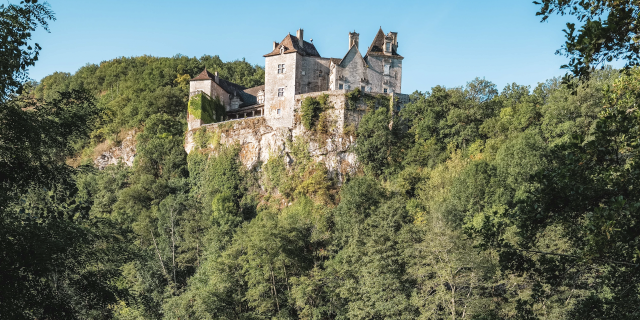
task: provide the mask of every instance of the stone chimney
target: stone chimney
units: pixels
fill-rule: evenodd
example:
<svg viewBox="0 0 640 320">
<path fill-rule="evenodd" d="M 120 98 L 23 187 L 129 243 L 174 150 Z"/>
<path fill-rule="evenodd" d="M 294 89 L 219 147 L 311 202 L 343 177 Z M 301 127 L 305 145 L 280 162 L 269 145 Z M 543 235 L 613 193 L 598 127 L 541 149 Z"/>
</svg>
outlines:
<svg viewBox="0 0 640 320">
<path fill-rule="evenodd" d="M 391 36 L 392 34 L 393 40 L 393 44 L 396 48 L 398 46 L 397 37 L 397 32 L 390 32 Z"/>
<path fill-rule="evenodd" d="M 304 46 L 303 33 L 303 29 L 298 29 L 296 35 L 296 36 L 298 39 L 300 48 L 303 48 Z"/>
<path fill-rule="evenodd" d="M 354 45 L 355 45 L 357 49 L 359 45 L 359 34 L 355 32 L 355 29 L 354 32 L 349 32 L 349 49 Z"/>
<path fill-rule="evenodd" d="M 278 45 L 278 43 L 274 41 L 273 44 L 273 50 L 275 50 Z"/>
<path fill-rule="evenodd" d="M 215 71 L 214 76 L 214 81 L 215 83 L 219 83 L 219 76 L 217 71 Z"/>
</svg>

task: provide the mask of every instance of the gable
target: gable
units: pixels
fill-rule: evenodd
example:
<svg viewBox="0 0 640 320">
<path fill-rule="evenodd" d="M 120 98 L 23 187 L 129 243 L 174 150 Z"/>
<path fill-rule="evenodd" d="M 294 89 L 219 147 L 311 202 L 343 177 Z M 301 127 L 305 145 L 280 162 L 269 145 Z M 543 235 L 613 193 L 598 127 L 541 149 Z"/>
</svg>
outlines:
<svg viewBox="0 0 640 320">
<path fill-rule="evenodd" d="M 347 53 L 344 58 L 340 61 L 338 65 L 342 68 L 347 68 L 348 65 L 349 67 L 352 63 L 356 63 L 351 67 L 362 67 L 362 68 L 366 66 L 366 64 L 361 54 L 356 46 L 352 46 Z"/>
</svg>

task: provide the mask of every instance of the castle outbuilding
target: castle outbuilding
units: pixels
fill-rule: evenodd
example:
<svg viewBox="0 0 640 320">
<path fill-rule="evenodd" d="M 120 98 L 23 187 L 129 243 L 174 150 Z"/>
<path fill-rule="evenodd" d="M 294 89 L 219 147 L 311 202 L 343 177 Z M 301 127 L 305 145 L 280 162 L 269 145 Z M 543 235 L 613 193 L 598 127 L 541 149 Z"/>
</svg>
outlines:
<svg viewBox="0 0 640 320">
<path fill-rule="evenodd" d="M 348 49 L 343 58 L 322 58 L 311 40 L 304 40 L 304 31 L 300 28 L 295 35 L 288 34 L 281 42 L 273 42 L 272 50 L 265 55 L 265 85 L 249 88 L 230 82 L 219 77 L 216 71 L 214 75 L 205 69 L 190 81 L 190 99 L 198 98 L 199 104 L 192 109 L 191 102 L 188 117 L 189 130 L 214 122 L 253 117 L 263 117 L 268 125 L 274 128 L 292 128 L 294 124 L 294 111 L 302 95 L 321 92 L 334 93 L 344 93 L 357 88 L 366 93 L 375 94 L 397 95 L 401 93 L 402 65 L 403 57 L 398 54 L 397 32 L 384 33 L 380 28 L 363 57 L 359 50 L 359 34 L 354 31 L 349 33 Z M 204 110 L 204 104 L 201 100 L 224 109 L 224 115 Z"/>
</svg>

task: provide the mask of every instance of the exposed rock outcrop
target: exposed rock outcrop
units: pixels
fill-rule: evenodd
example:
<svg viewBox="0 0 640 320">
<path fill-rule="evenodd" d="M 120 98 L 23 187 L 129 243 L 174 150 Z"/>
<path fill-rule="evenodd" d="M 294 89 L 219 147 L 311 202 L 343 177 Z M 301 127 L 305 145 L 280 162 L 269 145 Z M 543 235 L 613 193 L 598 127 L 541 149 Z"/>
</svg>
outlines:
<svg viewBox="0 0 640 320">
<path fill-rule="evenodd" d="M 262 117 L 252 118 L 211 124 L 186 132 L 185 149 L 188 153 L 198 148 L 202 148 L 202 151 L 214 153 L 220 145 L 228 145 L 239 144 L 241 148 L 240 153 L 240 160 L 248 169 L 260 163 L 264 163 L 271 157 L 283 156 L 289 164 L 296 160 L 292 157 L 290 149 L 293 141 L 300 137 L 308 143 L 308 150 L 315 161 L 324 163 L 328 170 L 330 175 L 341 181 L 345 173 L 353 173 L 357 168 L 357 160 L 355 154 L 349 149 L 355 144 L 355 138 L 343 134 L 334 130 L 320 139 L 305 129 L 297 122 L 293 129 L 285 128 L 271 128 Z"/>
<path fill-rule="evenodd" d="M 135 137 L 137 132 L 134 129 L 125 134 L 124 138 L 118 146 L 112 147 L 105 151 L 100 153 L 94 160 L 94 165 L 102 170 L 107 166 L 113 164 L 117 164 L 121 162 L 130 167 L 133 166 L 133 162 L 136 154 L 136 142 Z"/>
</svg>

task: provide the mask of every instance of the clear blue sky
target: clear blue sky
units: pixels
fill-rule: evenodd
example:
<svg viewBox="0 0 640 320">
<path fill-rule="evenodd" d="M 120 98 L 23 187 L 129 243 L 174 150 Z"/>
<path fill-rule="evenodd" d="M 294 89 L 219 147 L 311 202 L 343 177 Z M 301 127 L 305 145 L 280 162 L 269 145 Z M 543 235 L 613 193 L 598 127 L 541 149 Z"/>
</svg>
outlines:
<svg viewBox="0 0 640 320">
<path fill-rule="evenodd" d="M 122 56 L 172 56 L 179 53 L 188 56 L 219 55 L 224 62 L 244 58 L 252 64 L 264 65 L 263 55 L 271 51 L 272 41 L 279 41 L 289 33 L 295 34 L 297 28 L 303 28 L 305 39 L 313 38 L 315 46 L 323 57 L 343 57 L 348 48 L 348 32 L 355 30 L 360 33 L 360 49 L 366 51 L 380 25 L 384 32 L 398 32 L 399 53 L 404 56 L 402 92 L 427 91 L 435 85 L 460 86 L 476 77 L 486 78 L 502 88 L 510 82 L 533 86 L 547 79 L 564 74 L 560 67 L 567 59 L 553 54 L 564 41 L 563 32 L 567 17 L 552 17 L 550 22 L 540 23 L 535 14 L 537 7 L 531 0 L 492 0 L 352 1 L 229 1 L 195 0 L 176 1 L 160 0 L 112 0 L 106 1 L 48 0 L 58 19 L 50 24 L 51 33 L 37 31 L 33 39 L 43 47 L 40 59 L 30 71 L 31 78 L 37 80 L 56 71 L 73 73 L 88 63 L 96 63 Z"/>
</svg>

